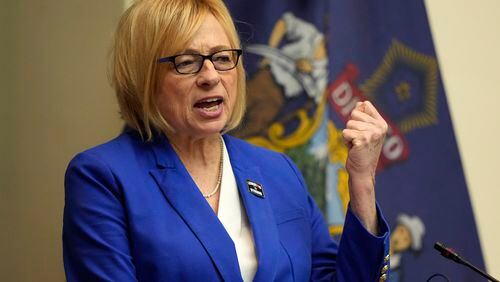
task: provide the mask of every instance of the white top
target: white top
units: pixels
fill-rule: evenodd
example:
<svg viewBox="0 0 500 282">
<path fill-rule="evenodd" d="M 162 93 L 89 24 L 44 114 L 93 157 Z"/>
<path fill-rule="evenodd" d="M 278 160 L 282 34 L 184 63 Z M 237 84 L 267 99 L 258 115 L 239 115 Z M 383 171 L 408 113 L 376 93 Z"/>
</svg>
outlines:
<svg viewBox="0 0 500 282">
<path fill-rule="evenodd" d="M 256 256 L 252 231 L 247 216 L 245 209 L 241 201 L 238 190 L 235 177 L 232 169 L 228 153 L 224 143 L 223 146 L 223 170 L 218 211 L 218 217 L 219 219 L 234 242 L 241 274 L 244 281 L 253 281 L 258 265 Z"/>
</svg>

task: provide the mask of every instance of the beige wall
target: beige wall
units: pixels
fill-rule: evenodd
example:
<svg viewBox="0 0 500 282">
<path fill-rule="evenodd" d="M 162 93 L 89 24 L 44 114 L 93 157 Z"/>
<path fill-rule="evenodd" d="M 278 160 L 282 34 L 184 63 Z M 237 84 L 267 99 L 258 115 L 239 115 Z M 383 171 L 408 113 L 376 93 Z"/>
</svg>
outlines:
<svg viewBox="0 0 500 282">
<path fill-rule="evenodd" d="M 106 57 L 112 32 L 122 8 L 122 1 L 83 0 L 57 1 L 18 0 L 5 2 L 0 10 L 0 32 L 2 41 L 0 56 L 0 124 L 2 131 L 0 141 L 0 223 L 2 227 L 0 234 L 0 270 L 2 281 L 63 281 L 60 238 L 63 202 L 63 174 L 67 163 L 74 153 L 114 136 L 121 128 L 113 95 L 106 79 Z M 500 136 L 500 114 L 497 109 L 500 102 L 498 86 L 500 79 L 500 0 L 467 1 L 463 0 L 427 0 L 431 24 L 468 182 L 470 189 L 483 247 L 491 273 L 500 278 L 500 264 L 494 260 L 500 253 L 500 227 L 494 208 L 500 198 L 496 177 L 499 168 L 500 148 L 497 141 Z"/>
<path fill-rule="evenodd" d="M 122 1 L 82 0 L 61 1 L 57 0 L 18 0 L 2 2 L 2 19 L 8 27 L 2 30 L 2 44 L 6 50 L 1 52 L 2 70 L 7 72 L 1 87 L 2 157 L 0 198 L 1 202 L 1 233 L 0 281 L 64 281 L 61 254 L 61 228 L 63 204 L 63 176 L 67 163 L 76 152 L 113 136 L 120 130 L 121 125 L 112 91 L 108 85 L 106 75 L 106 58 L 111 36 L 122 8 Z"/>
<path fill-rule="evenodd" d="M 497 278 L 500 278 L 500 219 L 499 215 L 500 193 L 500 185 L 497 178 L 500 174 L 500 48 L 500 1 L 493 0 L 468 1 L 464 0 L 426 0 L 430 20 L 453 121 L 477 223 L 483 251 L 489 272 Z"/>
</svg>

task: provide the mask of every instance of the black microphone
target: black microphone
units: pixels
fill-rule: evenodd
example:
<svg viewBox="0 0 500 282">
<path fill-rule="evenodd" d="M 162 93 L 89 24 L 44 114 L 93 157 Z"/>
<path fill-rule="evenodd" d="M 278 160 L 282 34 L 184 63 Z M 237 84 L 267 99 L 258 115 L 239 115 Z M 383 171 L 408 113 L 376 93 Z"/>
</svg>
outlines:
<svg viewBox="0 0 500 282">
<path fill-rule="evenodd" d="M 500 282 L 500 281 L 496 279 L 490 275 L 479 269 L 464 259 L 462 258 L 455 252 L 451 249 L 444 246 L 441 242 L 437 242 L 434 244 L 434 248 L 440 252 L 442 256 L 448 259 L 450 259 L 456 262 L 457 263 L 462 264 L 468 267 L 477 273 L 491 281 L 496 282 Z"/>
</svg>

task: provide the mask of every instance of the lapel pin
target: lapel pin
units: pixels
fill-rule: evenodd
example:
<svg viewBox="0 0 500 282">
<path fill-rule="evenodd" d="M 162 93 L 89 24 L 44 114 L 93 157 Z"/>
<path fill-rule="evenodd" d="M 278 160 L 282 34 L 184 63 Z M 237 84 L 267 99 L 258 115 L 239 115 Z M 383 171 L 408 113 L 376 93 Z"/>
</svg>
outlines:
<svg viewBox="0 0 500 282">
<path fill-rule="evenodd" d="M 261 198 L 264 198 L 264 193 L 262 185 L 258 183 L 254 182 L 250 180 L 247 180 L 248 190 L 254 195 Z"/>
</svg>

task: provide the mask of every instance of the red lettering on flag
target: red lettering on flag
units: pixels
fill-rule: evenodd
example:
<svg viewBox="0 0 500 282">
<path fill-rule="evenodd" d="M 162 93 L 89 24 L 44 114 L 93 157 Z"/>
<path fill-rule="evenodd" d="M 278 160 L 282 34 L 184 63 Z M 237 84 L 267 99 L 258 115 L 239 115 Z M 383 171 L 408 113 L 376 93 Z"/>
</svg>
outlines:
<svg viewBox="0 0 500 282">
<path fill-rule="evenodd" d="M 345 69 L 334 82 L 330 84 L 327 90 L 328 97 L 328 101 L 331 107 L 345 124 L 348 120 L 351 112 L 354 108 L 357 102 L 368 100 L 362 92 L 356 85 L 355 80 L 359 73 L 358 68 L 352 64 L 348 64 Z M 393 122 L 379 109 L 377 109 L 388 125 L 388 130 L 379 161 L 377 169 L 378 171 L 382 170 L 386 167 L 402 161 L 406 160 L 409 154 L 409 147 L 405 137 Z"/>
</svg>

